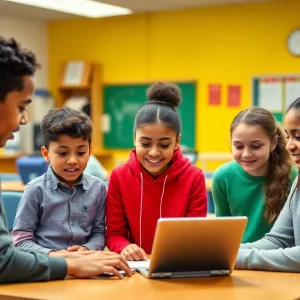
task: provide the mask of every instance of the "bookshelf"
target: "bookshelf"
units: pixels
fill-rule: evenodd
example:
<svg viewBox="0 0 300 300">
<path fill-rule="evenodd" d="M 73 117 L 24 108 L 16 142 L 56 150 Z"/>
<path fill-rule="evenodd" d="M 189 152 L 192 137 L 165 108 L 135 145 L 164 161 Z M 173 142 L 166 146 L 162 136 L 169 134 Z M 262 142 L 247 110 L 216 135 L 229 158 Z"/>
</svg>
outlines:
<svg viewBox="0 0 300 300">
<path fill-rule="evenodd" d="M 102 90 L 103 86 L 102 77 L 102 70 L 100 64 L 84 61 L 67 62 L 62 64 L 59 77 L 58 90 L 58 96 L 56 100 L 56 107 L 62 107 L 65 101 L 72 96 L 87 96 L 90 102 L 91 110 L 91 120 L 93 125 L 92 140 L 92 145 L 93 149 L 92 152 L 101 162 L 106 168 L 111 164 L 112 155 L 110 152 L 103 149 L 103 136 L 101 128 L 101 117 L 103 113 L 103 103 Z"/>
</svg>

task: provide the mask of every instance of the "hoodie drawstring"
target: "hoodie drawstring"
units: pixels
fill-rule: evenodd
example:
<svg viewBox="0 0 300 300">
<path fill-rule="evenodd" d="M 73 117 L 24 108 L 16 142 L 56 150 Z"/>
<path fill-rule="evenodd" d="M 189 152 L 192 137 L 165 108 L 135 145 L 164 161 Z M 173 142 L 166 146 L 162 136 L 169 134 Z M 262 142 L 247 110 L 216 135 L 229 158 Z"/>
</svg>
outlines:
<svg viewBox="0 0 300 300">
<path fill-rule="evenodd" d="M 141 179 L 141 192 L 140 207 L 140 227 L 139 225 L 140 229 L 139 227 L 140 235 L 140 245 L 139 245 L 141 249 L 142 241 L 142 216 L 143 200 L 143 177 L 142 172 L 140 173 Z"/>
<path fill-rule="evenodd" d="M 139 247 L 142 248 L 142 221 L 143 203 L 143 175 L 141 171 L 140 175 L 141 179 L 141 191 L 140 208 L 140 218 L 139 222 L 140 240 Z M 166 181 L 168 177 L 168 175 L 167 174 L 164 180 L 162 192 L 160 202 L 160 219 L 162 216 L 162 205 L 165 188 Z"/>
<path fill-rule="evenodd" d="M 165 186 L 168 175 L 167 174 L 164 180 L 163 188 L 161 197 L 160 202 L 160 219 L 162 216 L 162 202 L 164 194 Z"/>
</svg>

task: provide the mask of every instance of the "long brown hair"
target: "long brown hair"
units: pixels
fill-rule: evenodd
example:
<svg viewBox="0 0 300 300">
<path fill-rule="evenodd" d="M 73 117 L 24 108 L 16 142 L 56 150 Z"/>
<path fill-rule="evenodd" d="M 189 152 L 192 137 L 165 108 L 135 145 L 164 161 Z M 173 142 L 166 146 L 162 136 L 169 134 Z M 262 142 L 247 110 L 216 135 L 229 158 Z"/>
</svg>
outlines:
<svg viewBox="0 0 300 300">
<path fill-rule="evenodd" d="M 275 149 L 270 153 L 269 160 L 269 164 L 266 182 L 263 186 L 266 195 L 264 216 L 268 223 L 272 223 L 278 216 L 285 203 L 288 196 L 290 183 L 290 178 L 292 167 L 291 157 L 286 149 L 286 139 L 283 130 L 278 126 L 274 117 L 268 110 L 258 107 L 251 107 L 240 112 L 232 121 L 230 129 L 231 137 L 235 128 L 241 123 L 253 126 L 259 126 L 265 131 L 271 142 L 278 136 L 278 141 Z"/>
</svg>

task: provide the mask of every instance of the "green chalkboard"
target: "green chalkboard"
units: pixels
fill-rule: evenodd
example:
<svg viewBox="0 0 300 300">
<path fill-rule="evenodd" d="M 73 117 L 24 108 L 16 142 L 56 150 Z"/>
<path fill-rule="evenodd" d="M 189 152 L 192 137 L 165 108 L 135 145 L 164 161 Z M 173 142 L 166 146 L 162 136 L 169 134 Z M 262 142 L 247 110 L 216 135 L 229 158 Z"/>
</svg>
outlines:
<svg viewBox="0 0 300 300">
<path fill-rule="evenodd" d="M 134 147 L 133 140 L 133 125 L 135 116 L 140 107 L 147 101 L 146 95 L 146 91 L 150 84 L 126 84 L 122 85 L 108 85 L 104 86 L 104 93 L 103 97 L 104 101 L 104 113 L 109 124 L 104 133 L 104 148 L 125 149 L 130 149 Z M 181 145 L 191 149 L 195 149 L 195 120 L 196 110 L 195 106 L 196 92 L 196 82 L 175 83 L 180 87 L 182 94 L 182 101 L 178 108 L 181 119 L 182 129 Z"/>
</svg>

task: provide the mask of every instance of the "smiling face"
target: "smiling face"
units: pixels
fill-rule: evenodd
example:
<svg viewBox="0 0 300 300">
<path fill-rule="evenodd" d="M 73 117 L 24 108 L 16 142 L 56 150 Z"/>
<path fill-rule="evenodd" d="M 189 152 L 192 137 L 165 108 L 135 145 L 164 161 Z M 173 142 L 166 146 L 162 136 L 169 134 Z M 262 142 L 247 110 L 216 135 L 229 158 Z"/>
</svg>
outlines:
<svg viewBox="0 0 300 300">
<path fill-rule="evenodd" d="M 89 159 L 91 149 L 88 140 L 84 140 L 81 138 L 72 138 L 66 135 L 60 135 L 57 141 L 50 141 L 48 149 L 43 146 L 41 150 L 43 156 L 46 161 L 51 163 L 52 168 L 54 172 L 60 181 L 65 183 L 72 187 L 72 185 L 78 182 L 80 176 L 85 169 Z"/>
<path fill-rule="evenodd" d="M 143 168 L 151 174 L 151 176 L 155 178 L 162 174 L 170 165 L 171 160 L 174 152 L 178 145 L 180 138 L 176 138 L 176 133 L 170 128 L 159 123 L 154 123 L 141 126 L 136 130 L 134 143 L 136 148 L 137 157 Z"/>
<path fill-rule="evenodd" d="M 299 111 L 295 109 L 290 109 L 287 113 L 284 120 L 285 130 L 287 134 L 287 142 L 286 149 L 290 152 L 291 156 L 295 163 L 297 168 L 300 170 L 300 115 Z"/>
<path fill-rule="evenodd" d="M 239 163 L 244 170 L 251 175 L 256 176 L 262 176 L 267 174 L 268 170 L 270 153 L 276 148 L 277 142 L 277 136 L 272 142 L 265 132 L 260 126 L 248 125 L 244 123 L 240 123 L 232 132 L 232 151 L 234 159 Z"/>
<path fill-rule="evenodd" d="M 31 101 L 34 91 L 34 84 L 33 79 L 29 76 L 23 76 L 23 89 L 20 91 L 13 91 L 8 93 L 4 101 L 0 101 L 0 116 L 1 114 L 0 123 L 0 147 L 4 147 L 7 141 L 14 138 L 13 133 L 19 130 L 19 126 L 27 124 L 28 120 L 26 108 Z"/>
</svg>

